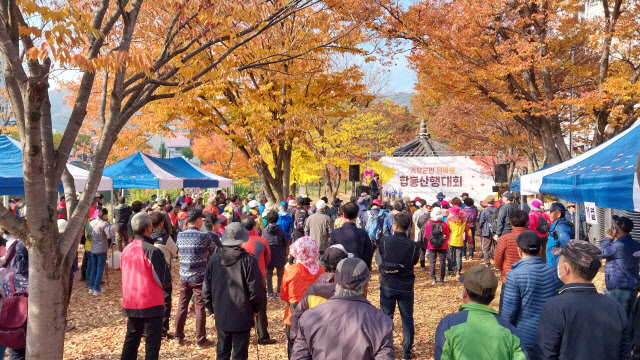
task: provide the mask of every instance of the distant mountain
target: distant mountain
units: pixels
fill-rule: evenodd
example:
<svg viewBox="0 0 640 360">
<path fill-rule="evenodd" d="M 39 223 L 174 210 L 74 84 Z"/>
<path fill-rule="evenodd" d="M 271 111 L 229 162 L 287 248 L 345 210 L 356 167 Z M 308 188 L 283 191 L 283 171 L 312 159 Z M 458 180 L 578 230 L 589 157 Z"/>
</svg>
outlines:
<svg viewBox="0 0 640 360">
<path fill-rule="evenodd" d="M 68 123 L 72 111 L 71 107 L 64 103 L 65 98 L 68 94 L 68 92 L 60 90 L 49 91 L 49 95 L 51 106 L 52 125 L 54 132 L 64 132 Z"/>
<path fill-rule="evenodd" d="M 410 101 L 411 97 L 414 93 L 406 92 L 398 92 L 396 93 L 390 94 L 383 97 L 383 99 L 389 99 L 397 104 L 401 106 L 405 106 L 409 108 L 409 110 L 413 110 Z"/>
</svg>

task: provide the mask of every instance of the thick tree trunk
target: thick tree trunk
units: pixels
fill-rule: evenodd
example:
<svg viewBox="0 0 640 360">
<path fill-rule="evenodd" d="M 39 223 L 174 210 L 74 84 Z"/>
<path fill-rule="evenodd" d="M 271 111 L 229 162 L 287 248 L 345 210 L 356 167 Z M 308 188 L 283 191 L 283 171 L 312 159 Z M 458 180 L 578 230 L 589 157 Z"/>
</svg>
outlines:
<svg viewBox="0 0 640 360">
<path fill-rule="evenodd" d="M 31 275 L 29 281 L 28 337 L 37 338 L 39 341 L 29 341 L 27 348 L 27 358 L 33 360 L 42 360 L 61 359 L 63 354 L 68 300 L 69 275 L 71 263 L 61 253 L 57 242 L 40 239 L 33 239 L 38 244 L 30 250 L 29 271 Z M 49 234 L 57 233 L 57 229 L 47 226 Z"/>
</svg>

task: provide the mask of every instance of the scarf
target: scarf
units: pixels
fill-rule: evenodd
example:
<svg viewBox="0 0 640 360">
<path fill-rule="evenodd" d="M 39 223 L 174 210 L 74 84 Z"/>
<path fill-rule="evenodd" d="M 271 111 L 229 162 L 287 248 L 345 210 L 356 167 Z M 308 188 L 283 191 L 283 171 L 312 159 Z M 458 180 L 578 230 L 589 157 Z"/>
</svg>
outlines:
<svg viewBox="0 0 640 360">
<path fill-rule="evenodd" d="M 320 255 L 318 246 L 315 240 L 308 236 L 304 236 L 295 241 L 290 248 L 290 255 L 294 257 L 296 261 L 303 265 L 312 275 L 316 275 L 319 271 L 318 260 L 319 262 Z"/>
</svg>

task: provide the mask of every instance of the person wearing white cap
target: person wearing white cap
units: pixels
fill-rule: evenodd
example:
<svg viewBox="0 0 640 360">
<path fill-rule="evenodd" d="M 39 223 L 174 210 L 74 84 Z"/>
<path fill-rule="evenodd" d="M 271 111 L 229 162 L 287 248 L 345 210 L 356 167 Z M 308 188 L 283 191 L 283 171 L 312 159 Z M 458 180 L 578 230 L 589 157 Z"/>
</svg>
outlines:
<svg viewBox="0 0 640 360">
<path fill-rule="evenodd" d="M 436 284 L 435 268 L 438 257 L 440 261 L 440 284 L 444 283 L 445 271 L 445 262 L 448 249 L 448 243 L 450 235 L 450 230 L 448 224 L 442 221 L 442 211 L 440 207 L 434 207 L 431 212 L 430 216 L 430 220 L 426 223 L 424 232 L 427 243 L 427 247 L 429 256 L 430 268 L 431 283 Z"/>
<path fill-rule="evenodd" d="M 262 216 L 259 210 L 260 204 L 257 200 L 251 200 L 248 205 L 249 209 L 249 213 L 253 216 L 254 220 L 256 221 L 258 230 L 257 229 L 258 234 L 261 234 L 263 229 L 264 229 L 264 224 L 262 220 Z"/>
<path fill-rule="evenodd" d="M 304 228 L 304 233 L 314 239 L 317 243 L 321 254 L 323 254 L 325 249 L 329 247 L 329 241 L 331 233 L 331 219 L 326 213 L 326 209 L 327 203 L 323 200 L 319 200 L 316 204 L 317 211 L 306 220 Z"/>
</svg>

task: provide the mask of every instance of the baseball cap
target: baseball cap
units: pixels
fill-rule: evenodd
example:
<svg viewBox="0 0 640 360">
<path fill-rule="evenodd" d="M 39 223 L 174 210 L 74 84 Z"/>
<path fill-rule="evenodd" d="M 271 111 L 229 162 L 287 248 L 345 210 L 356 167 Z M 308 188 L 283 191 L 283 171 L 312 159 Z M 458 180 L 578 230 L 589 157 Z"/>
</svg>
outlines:
<svg viewBox="0 0 640 360">
<path fill-rule="evenodd" d="M 460 277 L 459 280 L 467 290 L 475 294 L 483 296 L 495 295 L 498 284 L 498 279 L 495 275 L 492 270 L 482 265 L 476 265 L 468 270 L 466 274 Z"/>
<path fill-rule="evenodd" d="M 601 262 L 602 258 L 602 253 L 600 249 L 594 245 L 586 241 L 578 240 L 571 240 L 562 248 L 555 248 L 551 250 L 553 255 L 561 255 L 574 263 L 584 267 L 589 267 L 592 262 L 595 261 Z"/>
<path fill-rule="evenodd" d="M 422 199 L 419 197 L 415 197 L 413 200 L 414 203 L 416 203 L 420 201 Z"/>
<path fill-rule="evenodd" d="M 157 200 L 157 205 L 162 206 L 166 206 L 167 204 L 167 200 L 163 198 L 161 198 Z"/>
<path fill-rule="evenodd" d="M 336 244 L 338 245 L 333 245 L 326 249 L 323 255 L 321 260 L 324 266 L 330 266 L 336 268 L 339 262 L 344 259 L 351 258 L 355 255 L 347 252 L 345 248 L 340 244 Z"/>
<path fill-rule="evenodd" d="M 380 200 L 378 199 L 374 199 L 376 200 L 373 200 L 371 205 L 382 206 L 382 204 Z"/>
<path fill-rule="evenodd" d="M 537 233 L 531 230 L 527 230 L 520 234 L 516 237 L 516 241 L 519 247 L 522 249 L 532 253 L 539 251 L 541 246 L 541 240 Z"/>
<path fill-rule="evenodd" d="M 240 222 L 233 222 L 226 227 L 225 231 L 222 236 L 221 241 L 224 246 L 235 246 L 240 245 L 248 241 L 249 237 L 249 233 L 245 228 Z"/>
<path fill-rule="evenodd" d="M 370 278 L 369 269 L 363 260 L 354 257 L 341 260 L 336 267 L 335 282 L 347 289 L 352 289 L 368 282 Z"/>
<path fill-rule="evenodd" d="M 316 208 L 319 210 L 321 210 L 327 207 L 325 206 L 327 205 L 325 201 L 323 200 L 318 200 L 316 204 Z"/>
<path fill-rule="evenodd" d="M 502 194 L 502 197 L 507 198 L 509 200 L 513 200 L 514 198 L 514 197 L 513 193 L 510 192 L 506 192 Z"/>
<path fill-rule="evenodd" d="M 295 207 L 297 204 L 295 199 L 293 200 L 289 200 L 288 202 L 288 206 L 291 207 Z"/>
<path fill-rule="evenodd" d="M 255 200 L 251 200 L 248 205 L 250 209 L 251 208 L 255 208 L 260 206 L 259 202 Z"/>
<path fill-rule="evenodd" d="M 553 202 L 548 210 L 549 212 L 558 211 L 565 212 L 566 210 L 565 206 L 561 203 L 557 202 Z"/>
</svg>

